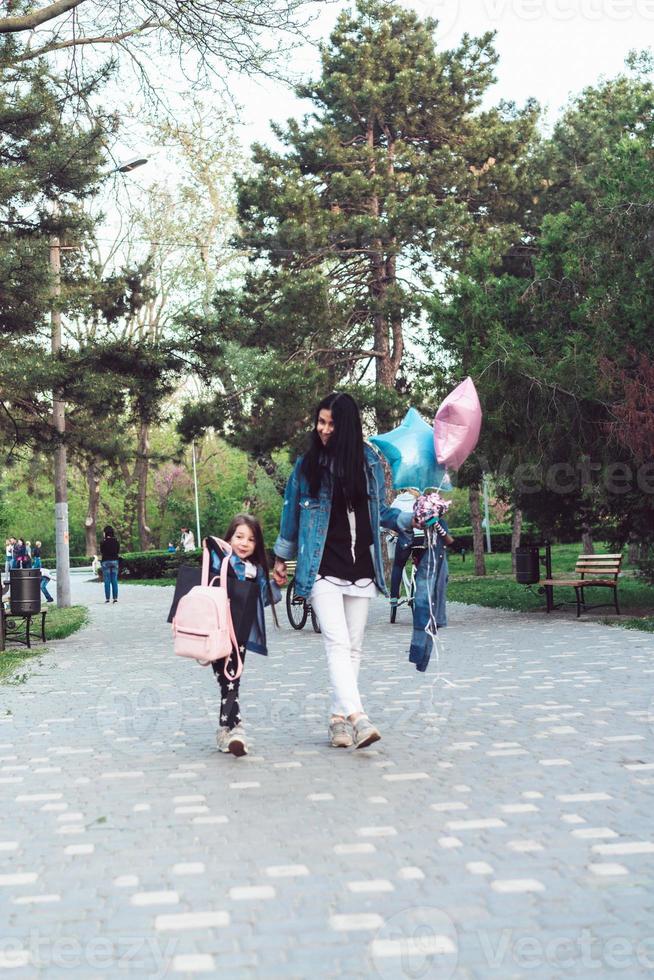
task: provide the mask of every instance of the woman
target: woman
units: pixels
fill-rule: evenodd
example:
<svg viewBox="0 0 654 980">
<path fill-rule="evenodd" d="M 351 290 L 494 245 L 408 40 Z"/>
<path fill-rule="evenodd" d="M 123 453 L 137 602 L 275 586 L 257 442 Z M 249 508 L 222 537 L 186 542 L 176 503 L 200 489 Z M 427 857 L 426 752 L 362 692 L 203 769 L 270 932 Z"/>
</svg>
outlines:
<svg viewBox="0 0 654 980">
<path fill-rule="evenodd" d="M 372 450 L 364 444 L 359 408 L 348 394 L 331 393 L 318 404 L 308 452 L 297 461 L 286 489 L 279 536 L 275 543 L 274 579 L 280 587 L 287 582 L 286 560 L 296 557 L 295 594 L 310 598 L 319 620 L 326 650 L 332 691 L 332 713 L 329 728 L 330 744 L 335 747 L 365 747 L 380 739 L 380 733 L 364 712 L 358 688 L 358 674 L 370 599 L 379 591 L 386 593 L 381 552 L 380 525 L 402 531 L 412 525 L 412 515 L 386 506 L 383 467 Z"/>
<path fill-rule="evenodd" d="M 37 540 L 31 552 L 32 562 L 32 567 L 37 568 L 42 568 L 42 542 Z"/>
<path fill-rule="evenodd" d="M 119 543 L 115 536 L 113 527 L 108 525 L 104 529 L 104 537 L 100 545 L 105 596 L 105 603 L 108 604 L 112 594 L 114 605 L 118 600 L 118 591 Z"/>
<path fill-rule="evenodd" d="M 15 542 L 13 538 L 7 538 L 5 545 L 5 574 L 8 580 L 10 571 L 13 564 L 13 551 Z"/>
<path fill-rule="evenodd" d="M 14 561 L 14 568 L 29 568 L 31 565 L 31 561 L 28 555 L 25 540 L 19 537 L 16 541 L 13 551 Z"/>
</svg>

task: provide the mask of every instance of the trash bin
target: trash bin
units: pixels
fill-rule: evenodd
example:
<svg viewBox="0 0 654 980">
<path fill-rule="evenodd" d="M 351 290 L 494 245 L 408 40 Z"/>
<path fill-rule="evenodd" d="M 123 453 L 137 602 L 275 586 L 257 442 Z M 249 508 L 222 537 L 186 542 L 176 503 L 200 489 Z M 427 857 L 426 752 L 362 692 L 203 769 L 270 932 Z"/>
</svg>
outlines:
<svg viewBox="0 0 654 980">
<path fill-rule="evenodd" d="M 40 589 L 41 571 L 37 568 L 28 568 L 24 569 L 10 569 L 10 613 L 16 615 L 41 613 L 41 593 Z"/>
<path fill-rule="evenodd" d="M 521 546 L 516 549 L 516 580 L 518 584 L 530 585 L 538 583 L 540 579 L 540 559 L 538 546 Z"/>
</svg>

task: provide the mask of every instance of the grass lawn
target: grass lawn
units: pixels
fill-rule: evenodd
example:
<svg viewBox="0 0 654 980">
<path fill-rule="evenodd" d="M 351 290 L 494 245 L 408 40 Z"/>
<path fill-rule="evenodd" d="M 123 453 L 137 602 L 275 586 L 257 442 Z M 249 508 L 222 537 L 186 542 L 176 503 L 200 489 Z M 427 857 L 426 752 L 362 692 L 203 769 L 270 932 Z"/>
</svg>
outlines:
<svg viewBox="0 0 654 980">
<path fill-rule="evenodd" d="M 508 553 L 486 555 L 486 576 L 480 577 L 473 575 L 473 556 L 467 555 L 465 563 L 454 553 L 449 559 L 449 574 L 448 598 L 453 601 L 526 612 L 544 611 L 545 597 L 537 592 L 538 586 L 527 587 L 517 584 L 511 570 L 511 557 Z M 654 587 L 634 577 L 634 569 L 623 563 L 624 572 L 619 579 L 618 598 L 623 616 L 617 617 L 611 607 L 582 615 L 584 619 L 592 618 L 634 629 L 654 631 Z M 552 563 L 553 577 L 564 577 L 573 572 L 576 559 L 581 550 L 579 544 L 552 545 Z M 554 590 L 554 603 L 564 600 L 574 602 L 575 594 L 572 588 Z M 613 593 L 608 589 L 597 589 L 593 594 L 596 602 L 610 601 Z M 608 546 L 596 544 L 596 553 L 608 552 Z M 566 608 L 571 616 L 575 616 L 574 605 Z M 545 576 L 544 568 L 541 568 L 541 577 Z"/>
<path fill-rule="evenodd" d="M 84 606 L 74 606 L 62 609 L 53 606 L 48 609 L 46 621 L 46 634 L 49 640 L 63 639 L 69 636 L 84 626 L 88 618 L 88 609 Z M 0 653 L 0 682 L 9 680 L 15 683 L 25 679 L 27 674 L 15 675 L 16 668 L 24 664 L 27 660 L 42 656 L 47 650 L 47 646 L 42 645 L 40 640 L 33 640 L 34 645 L 31 650 L 22 645 L 13 645 L 3 653 Z"/>
</svg>

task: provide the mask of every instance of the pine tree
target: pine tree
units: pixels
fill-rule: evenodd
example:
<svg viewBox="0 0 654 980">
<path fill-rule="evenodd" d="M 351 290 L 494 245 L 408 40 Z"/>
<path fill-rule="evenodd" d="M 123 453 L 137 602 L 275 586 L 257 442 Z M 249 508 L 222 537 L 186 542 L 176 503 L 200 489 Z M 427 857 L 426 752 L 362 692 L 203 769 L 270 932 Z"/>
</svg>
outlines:
<svg viewBox="0 0 654 980">
<path fill-rule="evenodd" d="M 116 118 L 99 110 L 89 117 L 79 113 L 80 101 L 94 97 L 109 69 L 89 78 L 73 93 L 68 83 L 49 72 L 42 62 L 11 66 L 18 46 L 14 39 L 3 39 L 0 49 L 0 340 L 3 349 L 0 361 L 0 439 L 8 448 L 49 437 L 52 390 L 66 384 L 71 375 L 65 357 L 50 359 L 50 312 L 55 302 L 49 262 L 49 242 L 55 236 L 63 245 L 62 291 L 56 305 L 64 310 L 73 299 L 78 278 L 75 252 L 81 240 L 92 232 L 92 224 L 80 206 L 95 192 L 104 165 L 106 144 L 115 130 Z"/>
<path fill-rule="evenodd" d="M 413 354 L 406 348 L 409 335 L 416 345 L 430 342 L 421 331 L 421 303 L 443 269 L 456 266 L 474 239 L 491 226 L 500 235 L 520 213 L 520 161 L 532 137 L 537 108 L 531 103 L 520 112 L 511 104 L 483 110 L 480 105 L 492 82 L 496 57 L 490 33 L 479 38 L 464 37 L 456 50 L 437 51 L 434 38 L 435 23 L 391 3 L 360 0 L 354 14 L 344 12 L 322 54 L 322 74 L 316 82 L 299 88 L 297 94 L 313 103 L 313 114 L 274 131 L 284 147 L 281 152 L 258 145 L 254 151 L 255 174 L 239 179 L 241 238 L 252 259 L 243 291 L 222 292 L 217 298 L 215 372 L 224 387 L 204 416 L 244 443 L 268 451 L 305 424 L 308 405 L 322 389 L 346 385 L 376 411 L 379 426 L 390 424 L 406 395 Z M 275 403 L 276 432 L 266 421 Z M 200 409 L 189 424 L 204 418 Z"/>
</svg>

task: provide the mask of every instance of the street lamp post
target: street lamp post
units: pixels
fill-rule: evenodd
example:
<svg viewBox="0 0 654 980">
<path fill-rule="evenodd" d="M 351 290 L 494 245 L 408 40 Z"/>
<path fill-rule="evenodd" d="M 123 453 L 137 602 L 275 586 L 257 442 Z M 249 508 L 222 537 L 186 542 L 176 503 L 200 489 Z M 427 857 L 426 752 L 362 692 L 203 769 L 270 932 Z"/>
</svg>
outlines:
<svg viewBox="0 0 654 980">
<path fill-rule="evenodd" d="M 484 511 L 484 515 L 486 535 L 487 553 L 491 553 L 492 549 L 491 542 L 491 536 L 489 514 L 489 503 L 488 480 L 487 474 L 483 474 L 483 489 Z"/>
<path fill-rule="evenodd" d="M 192 446 L 192 461 L 193 467 L 194 489 L 197 536 L 196 543 L 197 548 L 201 546 L 201 532 L 200 527 L 199 504 L 198 489 L 196 463 L 195 443 L 193 439 Z"/>
<path fill-rule="evenodd" d="M 56 436 L 54 460 L 55 519 L 56 583 L 57 605 L 61 607 L 70 607 L 71 601 L 69 535 L 67 470 L 67 453 L 65 441 L 66 421 L 63 393 L 56 388 L 53 392 L 52 410 L 53 424 Z M 54 359 L 62 349 L 62 319 L 60 307 L 61 289 L 61 242 L 58 235 L 52 235 L 49 242 L 49 262 L 52 285 L 51 290 L 52 301 L 50 318 L 51 332 L 51 352 Z M 147 158 L 137 158 L 116 167 L 111 172 L 128 173 L 147 162 Z M 53 216 L 57 218 L 61 210 L 56 200 L 53 205 Z"/>
<path fill-rule="evenodd" d="M 55 523 L 55 541 L 57 574 L 56 581 L 58 607 L 69 607 L 71 603 L 67 482 L 67 453 L 64 439 L 66 426 L 65 405 L 61 392 L 56 389 L 53 393 L 53 424 L 56 435 L 56 443 L 54 453 Z M 61 293 L 61 244 L 58 235 L 53 235 L 50 240 L 49 256 L 52 281 L 51 334 L 51 355 L 56 359 L 62 347 L 62 320 L 59 305 Z M 59 205 L 55 202 L 54 215 L 59 216 Z"/>
</svg>

